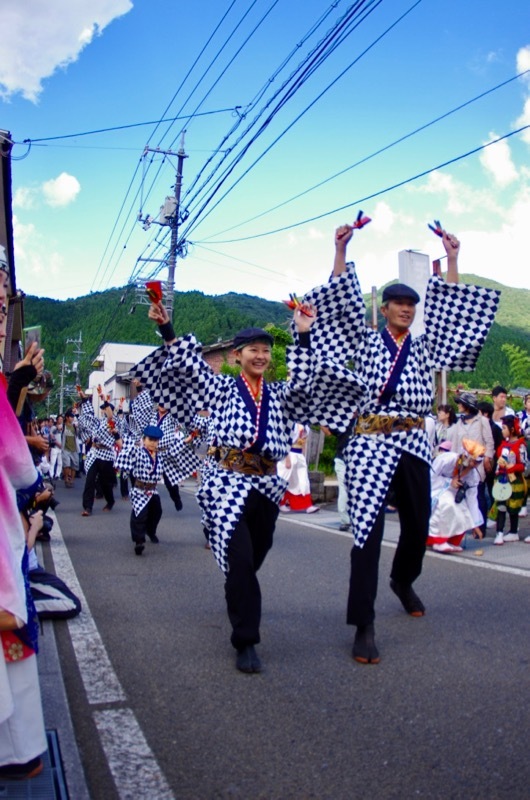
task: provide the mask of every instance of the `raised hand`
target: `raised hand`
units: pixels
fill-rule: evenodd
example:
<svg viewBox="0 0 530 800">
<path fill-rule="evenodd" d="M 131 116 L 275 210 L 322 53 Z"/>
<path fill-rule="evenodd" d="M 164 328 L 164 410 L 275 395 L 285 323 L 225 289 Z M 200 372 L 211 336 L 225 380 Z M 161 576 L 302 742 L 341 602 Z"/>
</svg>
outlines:
<svg viewBox="0 0 530 800">
<path fill-rule="evenodd" d="M 335 244 L 336 248 L 345 248 L 351 239 L 353 235 L 354 230 L 353 226 L 348 224 L 343 225 L 338 227 L 335 232 Z"/>
<path fill-rule="evenodd" d="M 24 357 L 15 366 L 15 370 L 21 367 L 33 365 L 37 372 L 37 375 L 41 375 L 44 369 L 44 358 L 43 360 L 44 349 L 40 348 L 38 342 L 33 342 L 28 348 Z"/>
<path fill-rule="evenodd" d="M 149 308 L 148 317 L 159 325 L 162 325 L 170 321 L 168 313 L 164 306 L 162 302 L 152 303 Z"/>
<path fill-rule="evenodd" d="M 442 242 L 448 256 L 448 257 L 452 257 L 457 258 L 459 254 L 460 248 L 460 242 L 456 236 L 442 229 Z"/>
<path fill-rule="evenodd" d="M 299 333 L 308 332 L 316 320 L 317 312 L 316 307 L 313 305 L 308 303 L 304 303 L 299 305 L 294 309 L 293 318 L 296 328 Z"/>
</svg>

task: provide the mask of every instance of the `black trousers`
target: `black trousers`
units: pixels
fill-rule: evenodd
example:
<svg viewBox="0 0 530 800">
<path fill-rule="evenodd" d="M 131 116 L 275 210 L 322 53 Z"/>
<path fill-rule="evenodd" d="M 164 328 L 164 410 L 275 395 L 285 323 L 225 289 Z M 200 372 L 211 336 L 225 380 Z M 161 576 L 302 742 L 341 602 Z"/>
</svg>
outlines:
<svg viewBox="0 0 530 800">
<path fill-rule="evenodd" d="M 483 517 L 483 523 L 480 528 L 484 536 L 486 533 L 486 526 L 488 511 L 488 506 L 486 494 L 486 482 L 482 481 L 478 484 L 477 491 L 477 497 L 478 501 L 479 509 Z"/>
<path fill-rule="evenodd" d="M 134 515 L 134 511 L 131 512 L 130 523 L 131 537 L 133 541 L 138 544 L 144 544 L 147 535 L 151 540 L 156 535 L 157 527 L 162 516 L 162 508 L 160 498 L 158 494 L 154 494 L 146 505 L 138 515 Z"/>
<path fill-rule="evenodd" d="M 430 466 L 422 460 L 407 453 L 403 453 L 391 482 L 389 492 L 398 508 L 400 527 L 400 535 L 391 570 L 391 578 L 404 585 L 411 585 L 421 573 L 428 532 L 431 504 L 430 479 Z M 378 583 L 378 571 L 385 516 L 385 504 L 384 502 L 363 548 L 353 546 L 351 553 L 351 566 L 349 592 L 347 610 L 347 624 L 360 626 L 372 623 L 375 618 L 375 605 Z"/>
<path fill-rule="evenodd" d="M 278 506 L 253 488 L 247 499 L 243 513 L 230 539 L 228 550 L 228 572 L 225 584 L 225 595 L 229 619 L 232 626 L 231 643 L 237 650 L 247 645 L 260 643 L 261 591 L 257 577 L 257 573 L 273 543 L 273 535 L 279 511 Z"/>
<path fill-rule="evenodd" d="M 129 497 L 129 489 L 128 478 L 126 475 L 120 474 L 119 482 L 120 490 L 120 494 L 123 499 Z"/>
<path fill-rule="evenodd" d="M 164 472 L 163 477 L 164 483 L 173 502 L 177 511 L 181 511 L 183 507 L 178 484 L 172 486 L 166 474 Z"/>
<path fill-rule="evenodd" d="M 97 458 L 88 471 L 86 477 L 82 500 L 83 508 L 88 511 L 92 511 L 96 489 L 96 481 L 99 476 L 99 485 L 107 505 L 111 508 L 114 504 L 114 497 L 113 488 L 116 479 L 113 462 Z"/>
</svg>

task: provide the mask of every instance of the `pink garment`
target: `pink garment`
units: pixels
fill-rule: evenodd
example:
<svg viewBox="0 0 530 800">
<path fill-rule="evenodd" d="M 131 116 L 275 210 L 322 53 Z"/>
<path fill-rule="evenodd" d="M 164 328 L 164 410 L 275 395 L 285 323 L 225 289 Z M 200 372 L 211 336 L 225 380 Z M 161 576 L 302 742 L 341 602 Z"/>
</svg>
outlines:
<svg viewBox="0 0 530 800">
<path fill-rule="evenodd" d="M 24 584 L 21 567 L 25 544 L 25 535 L 16 501 L 16 490 L 30 486 L 37 480 L 38 474 L 22 431 L 14 413 L 10 406 L 4 389 L 0 387 L 0 607 L 14 614 L 25 622 L 27 616 Z"/>
</svg>

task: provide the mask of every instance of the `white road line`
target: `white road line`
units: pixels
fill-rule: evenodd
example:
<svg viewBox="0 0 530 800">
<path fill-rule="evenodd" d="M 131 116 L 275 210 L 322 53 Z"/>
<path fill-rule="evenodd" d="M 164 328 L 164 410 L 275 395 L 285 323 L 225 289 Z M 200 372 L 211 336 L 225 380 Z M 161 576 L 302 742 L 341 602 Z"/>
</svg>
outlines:
<svg viewBox="0 0 530 800">
<path fill-rule="evenodd" d="M 445 555 L 427 551 L 426 556 L 429 557 L 473 567 L 530 578 L 530 570 L 504 565 L 496 564 L 486 561 L 473 560 L 456 555 Z M 330 533 L 336 536 L 346 537 L 352 539 L 352 532 L 342 532 L 324 525 L 320 525 L 302 520 L 294 519 L 285 515 L 281 517 L 281 521 L 300 526 L 324 532 Z M 388 547 L 395 549 L 397 545 L 395 542 L 387 541 L 383 540 L 382 545 Z"/>
<path fill-rule="evenodd" d="M 92 713 L 120 800 L 131 800 L 138 797 L 141 790 L 143 796 L 156 798 L 160 800 L 176 800 L 148 744 L 132 710 L 123 706 L 126 696 L 112 665 L 91 613 L 68 552 L 56 515 L 51 543 L 51 550 L 56 572 L 79 598 L 82 604 L 82 613 L 68 621 L 69 632 L 89 704 L 95 706 L 104 703 L 120 703 L 120 708 L 103 710 L 93 709 Z"/>
<path fill-rule="evenodd" d="M 132 711 L 127 708 L 94 711 L 94 717 L 110 769 L 122 800 L 136 800 L 140 797 L 162 800 L 176 800 L 161 771 Z M 120 735 L 115 735 L 118 730 Z"/>
<path fill-rule="evenodd" d="M 90 705 L 113 702 L 121 702 L 125 700 L 125 694 L 113 669 L 107 653 L 96 626 L 67 550 L 57 519 L 55 520 L 51 542 L 53 559 L 57 573 L 80 599 L 83 611 L 80 615 L 68 621 L 70 635 L 88 700 Z"/>
</svg>

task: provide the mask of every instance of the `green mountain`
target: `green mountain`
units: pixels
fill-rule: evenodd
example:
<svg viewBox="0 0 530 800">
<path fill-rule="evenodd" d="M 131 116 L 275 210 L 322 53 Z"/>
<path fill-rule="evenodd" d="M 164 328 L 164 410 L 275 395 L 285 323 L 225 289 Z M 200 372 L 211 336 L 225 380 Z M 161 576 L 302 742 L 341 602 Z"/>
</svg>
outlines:
<svg viewBox="0 0 530 800">
<path fill-rule="evenodd" d="M 147 305 L 137 305 L 134 290 L 127 288 L 114 289 L 64 301 L 28 296 L 24 300 L 25 326 L 41 325 L 46 364 L 54 376 L 57 384 L 62 358 L 70 365 L 77 358 L 68 339 L 78 339 L 81 332 L 83 353 L 80 359 L 81 380 L 86 381 L 92 363 L 104 342 L 127 342 L 137 344 L 156 344 L 158 340 L 152 323 L 147 319 Z M 175 293 L 174 312 L 174 325 L 177 335 L 193 331 L 204 344 L 230 339 L 240 328 L 270 324 L 280 327 L 287 327 L 291 314 L 284 304 L 265 300 L 251 295 L 231 293 L 219 296 L 210 296 L 198 291 Z M 502 293 L 500 307 L 492 330 L 473 373 L 455 373 L 450 376 L 450 384 L 462 383 L 475 388 L 490 388 L 497 383 L 511 387 L 511 378 L 508 360 L 501 348 L 506 343 L 518 346 L 530 356 L 530 290 L 510 288 L 474 275 L 462 275 L 463 282 L 500 289 Z M 367 308 L 371 298 L 367 295 Z"/>
</svg>

